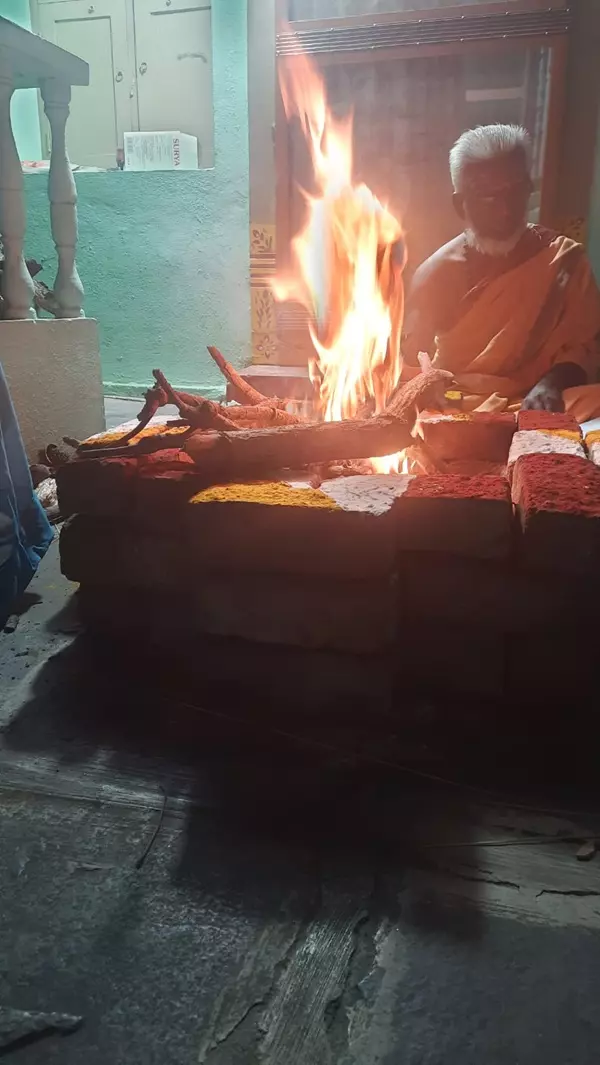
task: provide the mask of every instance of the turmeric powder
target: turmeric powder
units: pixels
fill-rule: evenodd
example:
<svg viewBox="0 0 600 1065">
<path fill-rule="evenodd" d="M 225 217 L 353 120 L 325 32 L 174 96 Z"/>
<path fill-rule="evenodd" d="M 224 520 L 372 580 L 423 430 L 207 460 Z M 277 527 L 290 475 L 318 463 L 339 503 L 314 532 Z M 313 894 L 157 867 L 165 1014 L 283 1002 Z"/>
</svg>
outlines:
<svg viewBox="0 0 600 1065">
<path fill-rule="evenodd" d="M 249 482 L 251 483 L 229 484 L 212 486 L 199 492 L 191 498 L 190 503 L 203 503 L 218 502 L 222 503 L 235 502 L 251 503 L 270 506 L 312 507 L 339 511 L 339 506 L 322 491 L 308 487 L 296 487 L 284 482 Z"/>
</svg>

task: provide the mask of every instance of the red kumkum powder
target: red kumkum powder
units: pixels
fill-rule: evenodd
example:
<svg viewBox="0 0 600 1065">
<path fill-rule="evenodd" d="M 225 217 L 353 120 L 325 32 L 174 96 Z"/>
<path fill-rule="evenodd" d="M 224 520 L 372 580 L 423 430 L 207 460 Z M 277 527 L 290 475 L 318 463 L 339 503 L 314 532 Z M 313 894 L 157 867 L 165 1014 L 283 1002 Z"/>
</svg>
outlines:
<svg viewBox="0 0 600 1065">
<path fill-rule="evenodd" d="M 462 499 L 507 500 L 509 492 L 508 483 L 504 477 L 485 474 L 471 477 L 451 474 L 447 475 L 432 475 L 414 478 L 404 494 L 405 498 L 418 498 L 429 497 Z"/>
</svg>

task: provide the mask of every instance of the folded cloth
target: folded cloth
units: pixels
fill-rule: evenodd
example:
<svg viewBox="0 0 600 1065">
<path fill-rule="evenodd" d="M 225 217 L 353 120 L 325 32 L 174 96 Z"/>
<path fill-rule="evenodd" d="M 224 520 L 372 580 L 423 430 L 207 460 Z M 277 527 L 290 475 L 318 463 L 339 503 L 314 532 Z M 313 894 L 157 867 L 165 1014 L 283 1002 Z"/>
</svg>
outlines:
<svg viewBox="0 0 600 1065">
<path fill-rule="evenodd" d="M 35 496 L 23 443 L 4 372 L 0 363 L 0 625 L 4 624 L 15 599 L 28 585 L 53 538 L 52 528 L 39 501 Z"/>
</svg>

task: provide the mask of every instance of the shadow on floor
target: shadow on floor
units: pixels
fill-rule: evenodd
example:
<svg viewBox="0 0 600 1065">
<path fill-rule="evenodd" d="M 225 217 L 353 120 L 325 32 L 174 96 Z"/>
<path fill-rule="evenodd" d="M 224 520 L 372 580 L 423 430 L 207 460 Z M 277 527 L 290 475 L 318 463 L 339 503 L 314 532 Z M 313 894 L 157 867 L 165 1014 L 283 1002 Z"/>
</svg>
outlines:
<svg viewBox="0 0 600 1065">
<path fill-rule="evenodd" d="M 407 720 L 297 714 L 282 695 L 280 708 L 233 702 L 218 691 L 202 690 L 202 661 L 195 662 L 192 677 L 165 656 L 79 632 L 77 614 L 59 582 L 47 574 L 48 595 L 57 595 L 55 610 L 33 607 L 11 649 L 36 647 L 38 663 L 8 691 L 1 737 L 3 855 L 0 879 L 11 905 L 7 930 L 0 934 L 0 992 L 19 1008 L 56 1008 L 86 1015 L 82 1031 L 62 1042 L 50 1041 L 22 1051 L 24 1064 L 140 1065 L 160 1059 L 162 1065 L 281 1065 L 343 1065 L 374 1060 L 367 1047 L 382 1047 L 381 1059 L 433 1065 L 455 1065 L 492 1059 L 486 1051 L 500 1045 L 494 1064 L 562 1065 L 576 1030 L 581 1063 L 598 1033 L 578 1023 L 555 1032 L 564 971 L 584 975 L 579 1013 L 596 1000 L 595 980 L 586 980 L 585 932 L 569 934 L 521 922 L 522 871 L 499 872 L 498 854 L 478 845 L 493 833 L 506 836 L 513 813 L 485 803 L 488 788 L 552 803 L 570 793 L 579 768 L 569 758 L 558 787 L 558 747 L 483 717 L 479 729 L 461 719 L 458 706 L 422 706 Z M 516 1024 L 516 1036 L 505 1037 L 506 1014 L 517 1016 L 524 995 L 536 1020 Z M 55 639 L 56 653 L 43 653 L 44 642 Z"/>
</svg>

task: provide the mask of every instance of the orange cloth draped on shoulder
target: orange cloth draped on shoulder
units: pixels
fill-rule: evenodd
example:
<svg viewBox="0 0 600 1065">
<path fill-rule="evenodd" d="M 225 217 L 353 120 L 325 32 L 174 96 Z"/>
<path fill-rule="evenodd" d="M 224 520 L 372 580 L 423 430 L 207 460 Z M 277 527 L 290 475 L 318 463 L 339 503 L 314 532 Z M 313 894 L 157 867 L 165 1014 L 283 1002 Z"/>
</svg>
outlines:
<svg viewBox="0 0 600 1065">
<path fill-rule="evenodd" d="M 474 300 L 456 325 L 438 338 L 434 366 L 452 371 L 465 398 L 465 408 L 504 409 L 518 406 L 525 395 L 553 366 L 561 362 L 572 362 L 580 365 L 590 374 L 598 368 L 598 337 L 600 333 L 600 295 L 583 247 L 567 237 L 560 236 L 525 262 L 488 283 L 478 296 L 474 291 L 465 298 L 467 302 Z M 579 420 L 600 415 L 600 384 L 566 390 L 565 404 L 578 418 L 577 407 L 586 412 Z"/>
</svg>

